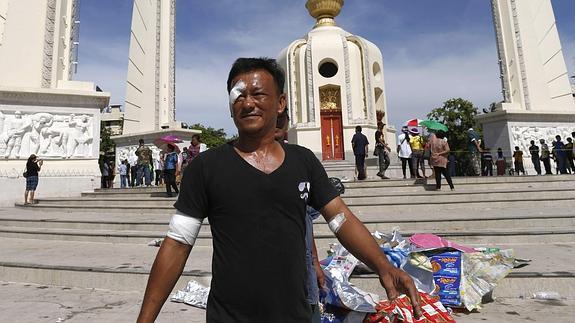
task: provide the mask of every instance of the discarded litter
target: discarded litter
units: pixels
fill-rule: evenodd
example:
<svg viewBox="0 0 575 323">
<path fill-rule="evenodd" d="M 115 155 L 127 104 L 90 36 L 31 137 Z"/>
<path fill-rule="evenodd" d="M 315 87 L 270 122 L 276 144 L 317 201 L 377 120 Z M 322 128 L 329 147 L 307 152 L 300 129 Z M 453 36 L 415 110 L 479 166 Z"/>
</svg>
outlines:
<svg viewBox="0 0 575 323">
<path fill-rule="evenodd" d="M 162 238 L 158 238 L 153 240 L 148 243 L 148 246 L 151 246 L 160 247 L 163 241 L 163 239 Z"/>
<path fill-rule="evenodd" d="M 455 321 L 439 299 L 431 296 L 425 293 L 419 292 L 420 299 L 420 303 L 424 316 L 416 320 L 413 316 L 413 309 L 409 298 L 405 295 L 400 296 L 399 298 L 391 302 L 388 300 L 381 301 L 376 307 L 377 313 L 368 315 L 365 319 L 363 323 L 378 323 L 383 322 L 388 323 L 403 322 L 407 323 L 418 322 L 445 322 L 454 323 Z"/>
<path fill-rule="evenodd" d="M 549 292 L 538 292 L 533 294 L 533 299 L 542 300 L 561 300 L 562 298 L 558 292 L 551 291 Z"/>
<path fill-rule="evenodd" d="M 433 234 L 424 233 L 422 234 L 415 234 L 411 236 L 409 240 L 415 245 L 421 248 L 426 249 L 431 249 L 450 248 L 458 250 L 462 252 L 472 253 L 477 251 L 473 248 L 463 246 L 453 242 L 447 240 Z"/>
<path fill-rule="evenodd" d="M 171 301 L 180 303 L 184 303 L 199 308 L 206 309 L 207 305 L 207 301 L 210 289 L 210 287 L 206 287 L 197 282 L 192 280 L 188 282 L 187 286 L 182 290 L 177 292 L 171 297 Z"/>
</svg>

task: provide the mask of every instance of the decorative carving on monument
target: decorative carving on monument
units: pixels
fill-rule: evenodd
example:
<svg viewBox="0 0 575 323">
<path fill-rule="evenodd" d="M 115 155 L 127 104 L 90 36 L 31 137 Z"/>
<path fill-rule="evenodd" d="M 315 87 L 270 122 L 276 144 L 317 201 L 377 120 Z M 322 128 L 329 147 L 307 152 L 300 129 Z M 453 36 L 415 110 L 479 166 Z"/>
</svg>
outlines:
<svg viewBox="0 0 575 323">
<path fill-rule="evenodd" d="M 320 88 L 320 110 L 324 111 L 327 110 L 331 111 L 336 110 L 341 110 L 341 96 L 340 87 L 328 86 L 326 87 Z"/>
<path fill-rule="evenodd" d="M 56 13 L 56 0 L 47 0 L 47 6 L 45 27 L 44 48 L 44 53 L 42 75 L 42 87 L 47 88 L 51 86 L 52 75 L 53 59 L 54 36 Z"/>
<path fill-rule="evenodd" d="M 308 118 L 307 123 L 315 124 L 315 113 L 314 90 L 312 56 L 312 38 L 309 34 L 306 50 L 305 59 L 307 76 L 306 74 L 307 82 L 307 92 L 308 96 L 307 100 Z"/>
<path fill-rule="evenodd" d="M 20 152 L 24 135 L 29 131 L 30 127 L 30 122 L 22 118 L 22 113 L 19 111 L 15 111 L 12 119 L 9 125 L 4 133 L 3 133 L 6 144 L 6 148 L 4 153 L 4 157 L 7 158 L 13 156 L 16 158 L 20 158 Z"/>
<path fill-rule="evenodd" d="M 3 111 L 0 115 L 0 155 L 5 158 L 16 159 L 26 158 L 31 154 L 35 154 L 44 158 L 93 158 L 93 117 L 88 115 L 76 116 L 72 114 L 31 113 L 25 114 L 20 111 L 11 112 Z"/>
<path fill-rule="evenodd" d="M 348 47 L 347 38 L 342 35 L 341 37 L 344 53 L 345 87 L 347 103 L 347 114 L 348 120 L 352 120 L 353 118 L 352 104 L 351 85 L 350 62 L 349 51 Z"/>
<path fill-rule="evenodd" d="M 540 139 L 545 139 L 546 143 L 551 146 L 551 144 L 555 139 L 556 135 L 560 135 L 563 142 L 566 143 L 566 138 L 571 137 L 571 133 L 575 130 L 575 124 L 570 126 L 556 126 L 541 127 L 533 126 L 511 126 L 511 140 L 513 150 L 514 146 L 518 146 L 524 153 L 529 154 L 530 141 L 534 140 L 538 146 Z M 495 149 L 498 147 L 491 147 Z"/>
</svg>

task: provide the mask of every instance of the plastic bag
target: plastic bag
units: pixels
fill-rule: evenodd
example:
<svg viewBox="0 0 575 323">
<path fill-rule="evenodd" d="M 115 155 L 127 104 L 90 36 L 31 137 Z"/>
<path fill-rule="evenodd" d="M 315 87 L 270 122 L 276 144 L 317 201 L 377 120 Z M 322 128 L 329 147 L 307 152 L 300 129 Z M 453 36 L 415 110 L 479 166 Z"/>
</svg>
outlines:
<svg viewBox="0 0 575 323">
<path fill-rule="evenodd" d="M 512 248 L 495 252 L 490 252 L 462 253 L 462 263 L 463 273 L 461 297 L 464 305 L 469 311 L 480 308 L 482 297 L 494 289 L 499 282 L 513 269 L 514 259 Z"/>
</svg>

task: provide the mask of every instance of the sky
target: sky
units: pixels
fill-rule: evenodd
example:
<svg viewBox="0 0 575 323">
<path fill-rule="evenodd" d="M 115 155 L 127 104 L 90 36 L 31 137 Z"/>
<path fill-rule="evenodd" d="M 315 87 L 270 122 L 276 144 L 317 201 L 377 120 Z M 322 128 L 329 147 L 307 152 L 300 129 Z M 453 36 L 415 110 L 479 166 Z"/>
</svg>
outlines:
<svg viewBox="0 0 575 323">
<path fill-rule="evenodd" d="M 440 107 L 444 101 L 454 97 L 468 99 L 481 109 L 502 100 L 496 45 L 489 0 L 347 0 L 336 21 L 339 26 L 376 44 L 383 53 L 385 82 L 389 122 L 397 128 L 408 119 L 425 117 L 433 108 Z M 198 123 L 216 128 L 222 128 L 230 135 L 236 134 L 235 125 L 229 116 L 225 83 L 230 66 L 237 57 L 275 57 L 294 40 L 301 38 L 311 30 L 315 22 L 305 8 L 305 0 L 178 0 L 176 23 L 176 118 L 189 124 Z M 78 72 L 73 79 L 93 82 L 111 94 L 111 103 L 124 105 L 124 101 L 133 0 L 81 0 L 79 61 Z M 552 0 L 566 63 L 571 75 L 575 75 L 575 20 L 572 15 L 575 10 L 575 0 Z"/>
</svg>

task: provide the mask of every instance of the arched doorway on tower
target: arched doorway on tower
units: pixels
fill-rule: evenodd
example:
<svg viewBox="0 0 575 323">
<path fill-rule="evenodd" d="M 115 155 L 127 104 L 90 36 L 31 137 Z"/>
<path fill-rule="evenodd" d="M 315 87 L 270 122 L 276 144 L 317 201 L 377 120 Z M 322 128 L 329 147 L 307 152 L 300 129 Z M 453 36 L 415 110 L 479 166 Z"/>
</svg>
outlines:
<svg viewBox="0 0 575 323">
<path fill-rule="evenodd" d="M 345 158 L 344 153 L 343 128 L 341 101 L 341 92 L 339 86 L 329 85 L 320 88 L 320 107 L 321 129 L 322 151 L 322 160 L 326 161 L 333 160 L 342 160 Z"/>
</svg>

